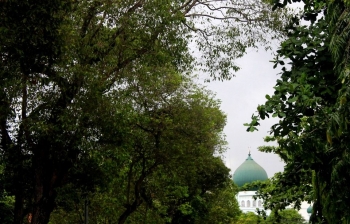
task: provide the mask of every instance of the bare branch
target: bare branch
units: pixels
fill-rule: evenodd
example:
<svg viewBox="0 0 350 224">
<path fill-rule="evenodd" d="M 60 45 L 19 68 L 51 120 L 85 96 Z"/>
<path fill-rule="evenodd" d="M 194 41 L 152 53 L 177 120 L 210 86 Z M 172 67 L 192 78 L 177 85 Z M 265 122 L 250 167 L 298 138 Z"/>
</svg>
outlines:
<svg viewBox="0 0 350 224">
<path fill-rule="evenodd" d="M 198 2 L 198 0 L 194 0 L 196 1 L 193 1 L 193 3 L 189 5 L 185 11 L 183 13 L 185 16 Z"/>
<path fill-rule="evenodd" d="M 247 20 L 242 20 L 241 18 L 229 16 L 225 17 L 218 17 L 206 14 L 194 13 L 195 14 L 189 14 L 184 16 L 187 17 L 206 17 L 211 18 L 217 20 L 222 20 L 235 19 L 233 20 L 246 23 L 250 22 Z M 250 20 L 253 21 L 255 20 Z"/>
</svg>

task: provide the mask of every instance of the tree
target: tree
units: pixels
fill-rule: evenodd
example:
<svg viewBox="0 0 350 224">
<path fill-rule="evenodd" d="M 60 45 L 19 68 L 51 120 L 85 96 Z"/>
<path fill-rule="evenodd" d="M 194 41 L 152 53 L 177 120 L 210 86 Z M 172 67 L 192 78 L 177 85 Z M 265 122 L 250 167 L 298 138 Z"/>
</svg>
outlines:
<svg viewBox="0 0 350 224">
<path fill-rule="evenodd" d="M 92 211 L 91 220 L 97 222 L 103 220 L 119 220 L 118 223 L 123 223 L 130 219 L 135 222 L 154 223 L 158 220 L 162 223 L 191 223 L 196 222 L 203 223 L 206 219 L 227 220 L 233 219 L 237 216 L 238 208 L 234 198 L 235 192 L 230 184 L 229 171 L 219 157 L 213 156 L 222 150 L 224 142 L 221 135 L 225 120 L 225 116 L 219 110 L 219 103 L 203 90 L 191 88 L 191 84 L 186 82 L 186 77 L 172 76 L 158 76 L 138 77 L 142 80 L 135 80 L 134 84 L 124 90 L 127 94 L 121 104 L 130 109 L 124 118 L 131 124 L 125 125 L 131 130 L 125 131 L 125 141 L 119 147 L 126 149 L 122 159 L 118 159 L 119 155 L 113 150 L 97 152 L 102 159 L 96 161 L 103 170 L 104 174 L 98 175 L 109 178 L 107 186 L 100 186 L 97 192 L 91 192 L 89 197 L 92 204 L 90 211 Z M 55 215 L 65 216 L 66 222 L 76 222 L 80 219 L 81 210 L 75 208 L 82 207 L 81 195 L 69 194 L 57 200 L 62 205 L 54 214 L 54 223 L 63 221 Z M 111 170 L 119 170 L 117 177 L 108 177 Z M 227 204 L 217 201 L 224 192 Z M 89 175 L 90 182 L 97 176 Z M 209 211 L 216 212 L 215 217 Z M 221 214 L 217 214 L 217 210 L 221 210 Z M 74 188 L 79 190 L 79 185 Z M 87 167 L 84 171 L 90 171 Z"/>
<path fill-rule="evenodd" d="M 239 218 L 237 222 L 235 223 L 239 224 L 237 223 L 248 224 L 253 224 L 260 223 L 264 221 L 262 217 L 259 216 L 252 212 L 248 212 L 246 213 L 242 213 Z"/>
<path fill-rule="evenodd" d="M 244 213 L 243 212 L 236 223 L 245 224 L 254 224 L 258 223 L 265 224 L 275 224 L 279 223 L 286 224 L 290 223 L 291 224 L 302 224 L 306 223 L 302 216 L 295 210 L 293 209 L 286 209 L 276 213 L 277 214 L 273 213 L 266 218 L 265 219 L 258 215 L 252 212 Z"/>
<path fill-rule="evenodd" d="M 275 213 L 271 213 L 271 215 L 266 219 L 266 223 L 274 223 L 293 224 L 302 224 L 306 223 L 306 222 L 302 216 L 294 209 L 286 209 L 281 211 L 280 211 L 277 216 Z"/>
<path fill-rule="evenodd" d="M 160 77 L 155 75 L 155 80 L 148 77 L 140 77 L 130 87 L 131 91 L 127 89 L 126 92 L 131 92 L 131 100 L 125 99 L 124 105 L 128 102 L 132 103 L 135 111 L 130 119 L 131 124 L 126 126 L 131 127 L 130 136 L 125 136 L 131 141 L 121 145 L 130 153 L 125 174 L 127 179 L 125 201 L 126 209 L 119 219 L 119 223 L 123 223 L 137 208 L 144 201 L 151 203 L 153 198 L 157 199 L 157 186 L 166 173 L 163 188 L 158 189 L 160 192 L 168 186 L 174 186 L 174 184 L 169 184 L 169 176 L 171 183 L 175 180 L 191 189 L 192 179 L 198 182 L 206 163 L 211 165 L 213 154 L 220 151 L 223 141 L 220 134 L 225 122 L 225 118 L 218 108 L 218 103 L 198 89 L 191 88 L 191 84 L 182 81 L 187 77 L 171 76 L 164 75 Z M 224 181 L 228 174 L 228 170 L 218 171 L 222 167 L 214 166 L 213 173 L 218 172 L 223 176 L 217 176 L 216 181 L 212 181 L 212 187 L 216 182 Z M 202 191 L 207 191 L 204 184 Z M 200 176 L 193 179 L 196 174 Z M 181 174 L 185 179 L 179 178 Z M 152 175 L 162 175 L 157 177 Z M 136 74 L 133 79 L 137 78 Z"/>
<path fill-rule="evenodd" d="M 56 189 L 67 184 L 73 169 L 81 169 L 91 153 L 112 146 L 120 146 L 125 140 L 123 136 L 125 129 L 123 115 L 115 106 L 117 99 L 122 101 L 117 91 L 128 85 L 134 74 L 146 76 L 191 72 L 194 66 L 200 66 L 214 78 L 229 78 L 232 70 L 238 69 L 231 60 L 243 55 L 245 48 L 272 39 L 267 34 L 278 34 L 278 29 L 282 23 L 277 14 L 268 10 L 269 5 L 262 2 L 219 2 L 190 0 L 186 1 L 164 1 L 161 5 L 151 1 L 73 1 L 57 0 L 36 2 L 38 1 L 0 1 L 0 31 L 1 73 L 0 104 L 1 152 L 7 162 L 5 169 L 6 187 L 11 195 L 15 195 L 14 223 L 23 223 L 23 219 L 27 214 L 32 213 L 32 223 L 47 223 L 54 207 L 57 194 Z M 203 60 L 194 60 L 188 48 L 190 41 L 195 41 L 203 56 Z M 215 24 L 219 19 L 226 27 Z M 115 135 L 113 141 L 106 136 Z M 101 136 L 106 137 L 108 142 L 104 142 Z M 216 63 L 211 63 L 214 56 Z M 125 152 L 119 148 L 121 155 Z M 201 27 L 199 21 L 204 22 Z"/>
<path fill-rule="evenodd" d="M 258 115 L 253 115 L 248 129 L 251 131 L 255 130 L 259 120 L 270 116 L 279 117 L 280 121 L 271 127 L 271 137 L 267 137 L 266 141 L 277 141 L 278 147 L 262 147 L 261 151 L 277 153 L 284 160 L 286 164 L 284 173 L 276 175 L 271 184 L 261 188 L 260 194 L 266 198 L 266 207 L 277 210 L 283 209 L 286 205 L 294 203 L 297 208 L 302 200 L 314 201 L 313 213 L 310 220 L 314 223 L 340 223 L 349 221 L 348 206 L 345 202 L 350 192 L 344 181 L 349 178 L 347 170 L 349 166 L 347 143 L 348 145 L 348 114 L 345 107 L 347 96 L 344 91 L 347 87 L 343 78 L 348 68 L 348 42 L 349 38 L 347 30 L 348 18 L 348 5 L 341 1 L 328 2 L 324 1 L 304 1 L 304 15 L 300 18 L 296 17 L 291 25 L 286 27 L 288 34 L 287 40 L 282 43 L 273 66 L 282 65 L 281 78 L 277 80 L 274 95 L 266 96 L 267 102 L 263 105 L 258 106 Z M 290 69 L 284 66 L 284 58 L 288 59 L 291 65 Z M 285 7 L 287 0 L 282 3 L 276 3 L 276 7 Z M 301 25 L 302 20 L 311 21 L 309 26 Z M 298 192 L 293 195 L 288 192 Z M 340 27 L 345 28 L 343 33 Z"/>
<path fill-rule="evenodd" d="M 233 223 L 238 220 L 239 216 L 241 212 L 239 208 L 238 203 L 235 197 L 238 192 L 237 188 L 232 182 L 230 179 L 225 188 L 221 189 L 217 189 L 213 193 L 209 194 L 209 199 L 205 201 L 208 207 L 208 211 L 206 215 L 202 216 L 200 220 L 196 223 L 209 223 L 207 224 L 214 223 L 220 224 L 227 223 Z"/>
</svg>

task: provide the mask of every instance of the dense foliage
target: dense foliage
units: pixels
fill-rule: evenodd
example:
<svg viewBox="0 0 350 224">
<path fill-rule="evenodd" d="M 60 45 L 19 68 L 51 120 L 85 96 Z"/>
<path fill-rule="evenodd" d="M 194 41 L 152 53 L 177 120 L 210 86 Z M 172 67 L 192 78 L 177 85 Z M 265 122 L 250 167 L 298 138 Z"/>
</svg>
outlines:
<svg viewBox="0 0 350 224">
<path fill-rule="evenodd" d="M 235 223 L 240 224 L 258 224 L 256 223 L 265 224 L 273 224 L 277 223 L 290 224 L 303 224 L 308 223 L 304 219 L 296 210 L 292 209 L 286 209 L 281 211 L 276 214 L 273 213 L 265 219 L 262 217 L 252 212 L 244 213 L 241 214 L 237 222 Z"/>
<path fill-rule="evenodd" d="M 272 39 L 280 36 L 285 19 L 284 13 L 271 11 L 268 3 L 264 1 L 207 1 L 189 0 L 142 1 L 86 0 L 76 1 L 56 0 L 44 1 L 0 0 L 0 116 L 1 200 L 7 202 L 1 208 L 5 213 L 9 207 L 15 223 L 22 224 L 27 217 L 33 224 L 48 223 L 52 212 L 57 208 L 58 203 L 66 200 L 71 205 L 62 205 L 67 210 L 80 201 L 76 198 L 93 195 L 92 203 L 104 198 L 113 199 L 118 210 L 107 215 L 122 224 L 143 205 L 146 210 L 152 207 L 153 211 L 174 223 L 194 219 L 206 211 L 214 217 L 219 213 L 227 213 L 227 217 L 232 217 L 227 207 L 215 206 L 221 196 L 212 197 L 210 193 L 220 195 L 228 191 L 227 183 L 228 171 L 217 157 L 223 150 L 224 141 L 221 134 L 225 119 L 217 103 L 210 94 L 193 84 L 189 75 L 196 70 L 206 73 L 214 79 L 229 79 L 238 68 L 232 61 L 243 55 L 247 47 L 253 47 L 260 43 L 266 44 Z M 213 203 L 207 208 L 201 208 L 207 199 Z M 65 195 L 73 200 L 61 199 Z M 102 204 L 101 209 L 108 211 Z"/>
<path fill-rule="evenodd" d="M 152 192 L 133 214 L 132 213 L 125 223 L 196 223 L 231 223 L 238 219 L 240 211 L 234 197 L 237 192 L 228 181 L 223 183 L 223 187 L 214 189 L 209 193 L 201 193 L 201 188 L 205 186 L 199 184 L 190 186 L 185 183 L 162 186 L 162 182 L 151 177 L 153 186 L 149 186 L 152 183 L 147 183 L 145 190 Z M 103 191 L 99 190 L 88 195 L 89 203 L 89 223 L 117 223 L 117 219 L 124 210 L 123 204 L 125 195 L 122 188 L 116 186 L 116 181 L 112 181 L 108 191 Z M 52 215 L 49 223 L 78 223 L 83 221 L 84 207 L 84 198 L 79 195 L 71 195 L 68 197 L 65 195 L 57 200 L 59 205 Z M 154 187 L 157 184 L 164 188 L 161 189 Z M 168 182 L 172 177 L 167 177 Z M 214 188 L 214 186 L 210 186 L 207 188 Z M 182 181 L 178 177 L 177 181 Z"/>
<path fill-rule="evenodd" d="M 262 186 L 259 193 L 265 200 L 265 207 L 276 211 L 284 209 L 287 205 L 291 204 L 298 208 L 303 200 L 313 202 L 313 213 L 311 219 L 311 223 L 346 223 L 350 222 L 349 203 L 350 189 L 347 183 L 350 178 L 349 125 L 349 82 L 348 84 L 350 49 L 350 34 L 349 30 L 350 6 L 347 1 L 329 1 L 316 0 L 312 1 L 304 1 L 304 14 L 300 17 L 295 17 L 290 25 L 285 27 L 289 37 L 281 45 L 277 53 L 274 67 L 282 66 L 281 76 L 274 87 L 275 91 L 272 96 L 266 95 L 266 104 L 258 106 L 258 114 L 252 116 L 252 122 L 248 126 L 248 131 L 254 131 L 260 120 L 271 116 L 280 118 L 278 122 L 271 127 L 271 136 L 267 137 L 265 141 L 277 141 L 278 147 L 261 147 L 261 151 L 277 153 L 286 163 L 284 172 L 276 174 L 269 183 Z M 276 1 L 275 7 L 284 7 L 289 1 L 280 2 Z M 291 66 L 284 66 L 287 62 Z"/>
</svg>

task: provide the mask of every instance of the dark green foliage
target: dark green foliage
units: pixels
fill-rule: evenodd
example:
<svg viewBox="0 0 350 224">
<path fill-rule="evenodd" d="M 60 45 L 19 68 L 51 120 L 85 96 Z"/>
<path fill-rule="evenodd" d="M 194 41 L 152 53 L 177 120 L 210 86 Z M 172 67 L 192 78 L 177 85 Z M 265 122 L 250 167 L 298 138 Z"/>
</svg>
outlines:
<svg viewBox="0 0 350 224">
<path fill-rule="evenodd" d="M 0 160 L 0 223 L 7 224 L 13 223 L 13 219 L 14 217 L 13 213 L 14 209 L 14 197 L 9 195 L 6 191 L 5 188 L 6 184 L 5 183 L 4 176 L 4 172 L 2 163 L 3 163 L 1 159 Z"/>
<path fill-rule="evenodd" d="M 307 223 L 301 215 L 294 209 L 286 209 L 281 211 L 277 214 L 272 213 L 266 220 L 266 223 L 270 223 L 272 224 L 276 223 L 287 224 L 303 224 Z"/>
<path fill-rule="evenodd" d="M 189 75 L 195 66 L 215 79 L 229 79 L 238 68 L 232 61 L 243 55 L 247 47 L 254 47 L 260 42 L 267 44 L 274 38 L 281 37 L 280 28 L 289 17 L 285 12 L 272 12 L 268 10 L 270 5 L 258 0 L 248 5 L 244 2 L 227 2 L 214 1 L 204 7 L 195 0 L 185 1 L 163 1 L 161 5 L 156 1 L 118 1 L 94 0 L 68 1 L 64 0 L 36 1 L 6 0 L 0 3 L 0 151 L 4 167 L 4 176 L 0 178 L 8 195 L 15 197 L 14 210 L 14 223 L 21 224 L 26 216 L 32 215 L 32 224 L 45 224 L 49 222 L 50 214 L 63 199 L 59 194 L 70 195 L 75 199 L 82 195 L 98 193 L 110 190 L 107 182 L 113 182 L 123 190 L 126 196 L 117 198 L 124 207 L 118 215 L 120 223 L 126 222 L 127 218 L 139 208 L 146 198 L 144 188 L 157 169 L 169 169 L 186 160 L 189 168 L 196 167 L 190 158 L 198 158 L 198 163 L 222 152 L 223 141 L 220 136 L 225 120 L 215 100 L 190 82 Z M 223 181 L 226 171 L 217 166 L 220 174 L 206 173 L 201 169 L 202 178 L 197 184 L 205 184 L 212 175 Z M 198 60 L 194 60 L 189 48 L 191 41 L 201 53 Z M 193 198 L 193 206 L 200 208 L 200 201 Z M 63 207 L 71 208 L 75 203 L 69 203 Z M 211 16 L 219 11 L 219 17 Z M 219 27 L 216 21 L 222 21 Z"/>
<path fill-rule="evenodd" d="M 234 223 L 241 224 L 258 224 L 256 223 L 265 224 L 303 224 L 307 223 L 303 218 L 296 210 L 292 209 L 286 209 L 281 211 L 276 214 L 273 213 L 265 219 L 260 216 L 253 213 L 254 212 L 242 213 L 240 216 L 237 222 Z"/>
<path fill-rule="evenodd" d="M 259 115 L 253 116 L 253 121 L 249 125 L 248 130 L 255 130 L 259 120 L 271 116 L 280 118 L 279 122 L 271 127 L 271 137 L 267 137 L 265 141 L 277 141 L 279 147 L 261 147 L 261 151 L 277 153 L 286 163 L 284 172 L 275 176 L 270 183 L 263 186 L 258 193 L 266 199 L 266 207 L 275 210 L 280 210 L 292 202 L 297 207 L 302 200 L 314 201 L 313 212 L 311 219 L 312 223 L 346 223 L 349 218 L 349 206 L 348 201 L 350 189 L 346 183 L 350 176 L 349 171 L 350 164 L 348 147 L 349 142 L 347 100 L 347 79 L 343 79 L 348 67 L 347 62 L 349 54 L 348 47 L 349 37 L 345 27 L 348 22 L 347 14 L 349 9 L 342 1 L 304 1 L 304 8 L 305 12 L 301 19 L 295 18 L 293 23 L 285 28 L 288 33 L 288 39 L 282 43 L 274 62 L 276 67 L 282 65 L 281 77 L 275 86 L 275 93 L 271 96 L 267 96 L 267 103 L 258 107 Z M 302 20 L 312 21 L 310 25 L 306 26 L 301 25 Z M 290 68 L 283 66 L 285 57 L 290 64 Z"/>
<path fill-rule="evenodd" d="M 8 224 L 13 223 L 13 219 L 14 203 L 14 198 L 12 197 L 10 197 L 3 193 L 1 193 L 0 198 L 0 214 L 1 214 L 0 218 L 0 222 L 4 224 Z"/>
</svg>

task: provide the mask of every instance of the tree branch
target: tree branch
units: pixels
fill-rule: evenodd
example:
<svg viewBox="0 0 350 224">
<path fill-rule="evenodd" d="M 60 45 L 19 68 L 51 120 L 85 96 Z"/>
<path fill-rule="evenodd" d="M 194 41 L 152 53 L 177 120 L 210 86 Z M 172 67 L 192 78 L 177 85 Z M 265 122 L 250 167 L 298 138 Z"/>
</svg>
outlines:
<svg viewBox="0 0 350 224">
<path fill-rule="evenodd" d="M 83 25 L 82 25 L 80 34 L 83 39 L 86 35 L 87 31 L 92 19 L 93 19 L 97 11 L 97 8 L 102 5 L 102 1 L 96 0 L 98 1 L 94 1 L 90 7 L 88 8 L 86 17 L 83 20 Z"/>
<path fill-rule="evenodd" d="M 217 20 L 223 20 L 234 19 L 236 21 L 247 23 L 251 21 L 255 21 L 254 19 L 249 21 L 247 20 L 243 20 L 240 18 L 231 16 L 223 17 L 219 17 L 206 14 L 198 13 L 195 13 L 191 14 L 185 15 L 185 17 L 206 17 L 211 18 Z"/>
</svg>

